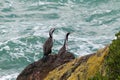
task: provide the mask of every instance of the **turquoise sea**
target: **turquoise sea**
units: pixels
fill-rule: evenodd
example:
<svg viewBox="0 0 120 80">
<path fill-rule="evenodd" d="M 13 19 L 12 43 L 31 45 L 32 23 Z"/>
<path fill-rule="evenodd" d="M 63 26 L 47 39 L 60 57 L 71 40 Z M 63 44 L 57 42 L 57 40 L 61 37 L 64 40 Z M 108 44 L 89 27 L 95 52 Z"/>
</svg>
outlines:
<svg viewBox="0 0 120 80">
<path fill-rule="evenodd" d="M 48 37 L 48 31 L 52 28 L 56 28 L 56 29 L 53 35 L 54 36 L 54 40 L 53 53 L 57 53 L 60 48 L 63 44 L 64 39 L 65 35 L 67 32 L 71 32 L 70 36 L 69 37 L 68 47 L 69 51 L 74 53 L 75 55 L 80 56 L 96 52 L 99 48 L 103 48 L 106 45 L 110 43 L 115 38 L 114 35 L 116 32 L 120 31 L 120 0 L 0 0 L 0 80 L 16 80 L 17 75 L 29 64 L 41 58 L 43 54 L 42 47 L 44 42 Z"/>
</svg>

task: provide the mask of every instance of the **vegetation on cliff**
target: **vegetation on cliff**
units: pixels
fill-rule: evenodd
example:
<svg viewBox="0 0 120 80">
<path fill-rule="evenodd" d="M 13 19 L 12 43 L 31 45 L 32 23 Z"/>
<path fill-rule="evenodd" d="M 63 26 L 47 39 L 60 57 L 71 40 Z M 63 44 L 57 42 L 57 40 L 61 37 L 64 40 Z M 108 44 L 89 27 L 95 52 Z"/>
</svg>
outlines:
<svg viewBox="0 0 120 80">
<path fill-rule="evenodd" d="M 117 39 L 113 40 L 111 46 L 110 44 L 110 49 L 109 54 L 106 59 L 107 70 L 105 71 L 107 71 L 107 75 L 109 80 L 120 80 L 120 32 L 116 34 Z"/>
<path fill-rule="evenodd" d="M 104 65 L 106 66 L 105 70 L 106 74 L 104 75 L 99 72 L 92 78 L 90 79 L 93 80 L 120 80 L 120 32 L 114 35 L 118 38 L 114 40 L 113 40 L 109 47 L 109 54 L 108 52 L 109 56 L 108 54 L 107 57 L 105 59 Z"/>
</svg>

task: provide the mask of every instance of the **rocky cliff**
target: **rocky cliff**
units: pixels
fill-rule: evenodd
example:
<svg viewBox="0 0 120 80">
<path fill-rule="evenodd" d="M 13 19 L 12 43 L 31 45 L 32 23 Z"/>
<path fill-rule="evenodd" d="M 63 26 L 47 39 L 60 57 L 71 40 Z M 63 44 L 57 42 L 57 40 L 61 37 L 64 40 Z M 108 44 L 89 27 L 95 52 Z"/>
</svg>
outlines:
<svg viewBox="0 0 120 80">
<path fill-rule="evenodd" d="M 76 59 L 74 59 L 74 57 L 71 53 L 67 53 L 64 58 L 59 58 L 61 57 L 56 54 L 57 55 L 50 55 L 48 61 L 44 63 L 42 60 L 40 60 L 29 65 L 25 68 L 17 78 L 17 80 L 84 80 L 95 74 L 97 71 L 98 70 L 102 67 L 101 66 L 102 62 L 103 64 L 104 58 L 108 53 L 109 48 L 107 47 L 105 47 L 105 48 L 98 51 L 97 53 L 86 55 Z"/>
<path fill-rule="evenodd" d="M 102 49 L 99 50 L 95 53 L 83 56 L 75 59 L 74 55 L 70 53 L 64 54 L 64 57 L 58 56 L 57 54 L 53 55 L 49 55 L 48 61 L 45 63 L 42 62 L 42 60 L 40 60 L 29 65 L 25 68 L 17 78 L 17 80 L 120 80 L 120 32 L 116 34 L 116 38 L 118 39 L 113 40 L 111 44 Z"/>
<path fill-rule="evenodd" d="M 71 53 L 69 52 L 67 53 L 62 56 L 56 55 L 58 54 L 52 55 L 52 54 L 48 56 L 48 58 L 46 62 L 45 62 L 41 59 L 33 63 L 32 63 L 29 65 L 18 75 L 17 80 L 44 80 L 44 79 L 48 74 L 48 73 L 57 67 L 61 65 L 71 61 L 71 60 L 75 59 L 74 55 Z"/>
<path fill-rule="evenodd" d="M 54 71 L 49 72 L 49 73 L 45 79 L 43 80 L 88 80 L 89 78 L 94 76 L 98 71 L 98 70 L 102 72 L 103 68 L 102 70 L 103 66 L 102 65 L 104 61 L 104 59 L 106 56 L 107 55 L 108 55 L 109 48 L 108 46 L 106 47 L 105 48 L 100 50 L 96 53 L 84 56 L 77 59 L 74 59 L 74 60 L 70 62 L 60 66 L 53 70 Z"/>
</svg>

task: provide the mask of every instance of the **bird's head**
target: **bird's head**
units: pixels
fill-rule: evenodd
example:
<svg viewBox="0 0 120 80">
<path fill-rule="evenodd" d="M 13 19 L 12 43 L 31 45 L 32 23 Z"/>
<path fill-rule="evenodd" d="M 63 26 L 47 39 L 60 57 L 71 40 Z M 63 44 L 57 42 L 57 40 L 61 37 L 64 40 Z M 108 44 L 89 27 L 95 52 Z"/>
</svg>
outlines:
<svg viewBox="0 0 120 80">
<path fill-rule="evenodd" d="M 51 28 L 49 32 L 50 37 L 52 37 L 52 35 L 55 30 L 55 28 Z"/>
<path fill-rule="evenodd" d="M 66 35 L 67 38 L 70 34 L 70 33 L 69 31 Z"/>
<path fill-rule="evenodd" d="M 66 40 L 68 40 L 68 35 L 69 37 L 70 33 L 69 31 L 66 35 L 65 41 Z"/>
</svg>

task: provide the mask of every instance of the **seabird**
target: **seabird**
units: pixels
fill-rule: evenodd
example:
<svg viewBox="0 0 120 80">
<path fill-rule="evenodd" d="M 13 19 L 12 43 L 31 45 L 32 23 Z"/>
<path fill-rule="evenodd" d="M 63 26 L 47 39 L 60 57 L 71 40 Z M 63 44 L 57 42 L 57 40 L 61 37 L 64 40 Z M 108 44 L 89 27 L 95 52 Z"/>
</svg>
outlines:
<svg viewBox="0 0 120 80">
<path fill-rule="evenodd" d="M 59 52 L 58 50 L 58 55 L 61 55 L 67 52 L 67 50 L 68 44 L 67 46 L 68 41 L 68 37 L 70 33 L 69 31 L 66 35 L 64 43 L 65 44 L 61 47 L 63 48 L 60 48 Z"/>
<path fill-rule="evenodd" d="M 52 53 L 53 40 L 53 33 L 55 29 L 56 28 L 51 28 L 49 32 L 49 37 L 45 42 L 43 46 L 43 50 L 44 56 L 43 55 L 44 61 L 46 57 L 51 53 Z"/>
</svg>

